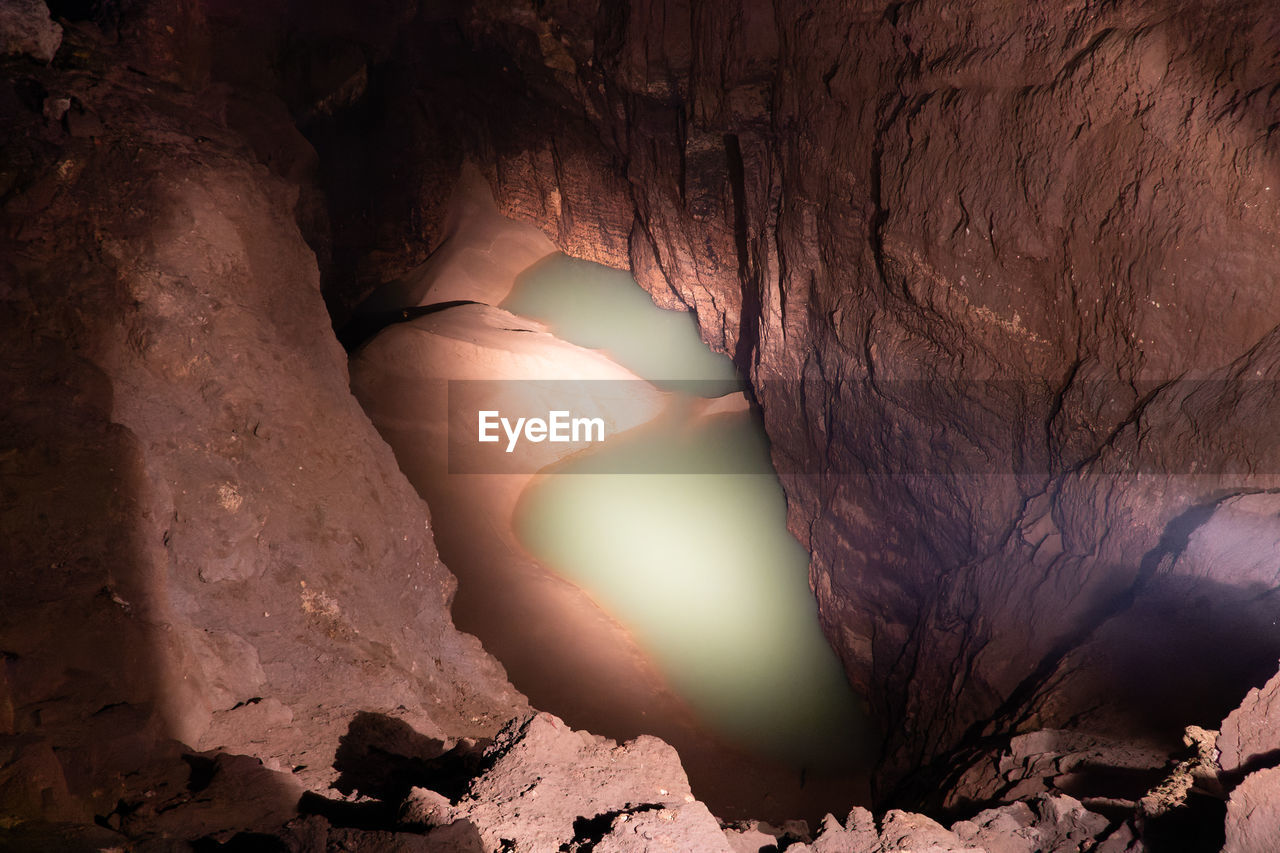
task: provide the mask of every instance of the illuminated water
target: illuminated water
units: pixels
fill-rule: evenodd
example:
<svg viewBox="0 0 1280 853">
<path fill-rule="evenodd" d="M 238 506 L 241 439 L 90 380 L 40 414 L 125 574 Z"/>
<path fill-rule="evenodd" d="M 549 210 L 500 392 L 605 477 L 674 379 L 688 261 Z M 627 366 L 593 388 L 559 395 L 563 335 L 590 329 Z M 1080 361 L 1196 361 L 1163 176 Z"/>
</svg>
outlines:
<svg viewBox="0 0 1280 853">
<path fill-rule="evenodd" d="M 785 498 L 771 465 L 762 426 L 747 412 L 698 416 L 702 402 L 680 396 L 658 423 L 614 437 L 546 472 L 523 495 L 516 514 L 517 534 L 533 555 L 582 588 L 626 626 L 699 715 L 728 739 L 804 768 L 854 763 L 869 735 L 864 714 L 820 628 L 808 578 L 808 555 L 786 528 Z M 690 315 L 658 309 L 627 274 L 557 256 L 526 275 L 504 307 L 549 323 L 559 335 L 580 344 L 607 349 L 620 362 L 650 380 L 704 379 L 724 393 L 738 385 L 731 363 L 701 343 Z"/>
<path fill-rule="evenodd" d="M 546 323 L 557 337 L 580 346 L 606 351 L 617 363 L 662 387 L 672 387 L 673 382 L 698 381 L 702 395 L 715 396 L 740 389 L 741 383 L 730 360 L 702 344 L 692 313 L 659 309 L 628 273 L 555 253 L 534 265 L 517 279 L 516 285 L 501 306 L 510 312 Z"/>
</svg>

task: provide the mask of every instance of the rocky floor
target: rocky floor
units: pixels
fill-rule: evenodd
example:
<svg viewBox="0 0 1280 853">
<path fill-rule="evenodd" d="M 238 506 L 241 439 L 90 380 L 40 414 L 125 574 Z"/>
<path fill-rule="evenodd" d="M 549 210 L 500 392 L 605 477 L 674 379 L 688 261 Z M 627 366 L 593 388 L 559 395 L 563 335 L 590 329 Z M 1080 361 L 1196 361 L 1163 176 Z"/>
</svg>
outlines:
<svg viewBox="0 0 1280 853">
<path fill-rule="evenodd" d="M 1004 763 L 1006 780 L 1034 778 L 1038 785 L 995 798 L 994 805 L 947 826 L 920 814 L 894 810 L 879 815 L 854 807 L 843 819 L 828 815 L 817 827 L 799 821 L 776 826 L 754 820 L 724 824 L 694 797 L 676 751 L 658 738 L 646 736 L 622 743 L 574 730 L 549 713 L 533 713 L 512 719 L 490 743 L 465 740 L 448 748 L 391 716 L 358 714 L 343 737 L 333 765 L 339 776 L 324 794 L 305 791 L 291 775 L 269 770 L 249 756 L 183 753 L 180 772 L 157 773 L 142 799 L 122 802 L 96 826 L 24 822 L 0 835 L 6 850 L 278 850 L 311 853 L 311 851 L 722 851 L 815 853 L 1064 853 L 1216 849 L 1224 842 L 1222 822 L 1216 828 L 1202 822 L 1206 810 L 1196 799 L 1211 799 L 1220 821 L 1225 811 L 1225 847 L 1229 853 L 1262 853 L 1273 848 L 1279 795 L 1275 770 L 1268 766 L 1280 750 L 1280 734 L 1269 710 L 1280 700 L 1280 675 L 1250 695 L 1210 738 L 1206 759 L 1166 768 L 1167 781 L 1140 804 L 1115 797 L 1086 797 L 1084 801 L 1062 792 L 1063 777 L 1044 770 L 1022 774 L 1015 762 Z M 1106 748 L 1095 748 L 1089 756 L 1095 763 L 1110 759 Z M 1080 765 L 1059 759 L 1055 769 L 1069 774 Z M 1178 812 L 1198 810 L 1200 820 L 1183 821 Z"/>
</svg>

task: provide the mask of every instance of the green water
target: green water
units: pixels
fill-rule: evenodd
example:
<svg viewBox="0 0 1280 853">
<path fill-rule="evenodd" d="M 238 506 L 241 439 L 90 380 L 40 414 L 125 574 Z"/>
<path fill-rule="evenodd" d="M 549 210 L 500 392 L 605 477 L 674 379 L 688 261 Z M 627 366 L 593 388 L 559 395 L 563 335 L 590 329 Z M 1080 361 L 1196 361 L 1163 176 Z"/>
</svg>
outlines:
<svg viewBox="0 0 1280 853">
<path fill-rule="evenodd" d="M 760 424 L 747 412 L 697 417 L 698 401 L 677 394 L 666 415 L 653 424 L 621 434 L 544 472 L 522 496 L 516 515 L 517 535 L 534 556 L 585 590 L 630 631 L 701 718 L 731 741 L 802 767 L 845 766 L 858 758 L 869 732 L 860 703 L 821 632 L 808 580 L 808 554 L 787 530 L 785 497 L 770 463 L 767 442 Z M 540 264 L 505 308 L 538 318 L 572 341 L 606 350 L 644 378 L 708 380 L 727 392 L 739 384 L 728 359 L 710 352 L 699 339 L 692 318 L 659 310 L 626 273 L 555 257 Z M 644 350 L 647 330 L 659 330 L 658 343 Z"/>
<path fill-rule="evenodd" d="M 729 358 L 713 352 L 701 341 L 693 315 L 688 312 L 663 310 L 654 305 L 648 294 L 638 286 L 629 273 L 556 254 L 544 259 L 519 276 L 512 291 L 500 307 L 516 314 L 546 323 L 557 337 L 576 345 L 605 351 L 618 363 L 664 389 L 676 387 L 676 383 L 697 381 L 702 396 L 716 396 L 741 389 L 741 383 Z"/>
</svg>

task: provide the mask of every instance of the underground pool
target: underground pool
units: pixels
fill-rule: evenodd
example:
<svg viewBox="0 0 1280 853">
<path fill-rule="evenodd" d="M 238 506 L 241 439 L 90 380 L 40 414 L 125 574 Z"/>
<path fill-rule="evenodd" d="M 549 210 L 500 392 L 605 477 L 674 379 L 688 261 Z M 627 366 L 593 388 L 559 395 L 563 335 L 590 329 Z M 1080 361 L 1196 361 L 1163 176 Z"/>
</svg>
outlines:
<svg viewBox="0 0 1280 853">
<path fill-rule="evenodd" d="M 731 360 L 705 346 L 692 313 L 660 309 L 628 273 L 565 257 L 533 227 L 500 218 L 483 188 L 466 201 L 442 252 L 370 303 L 377 316 L 404 316 L 353 352 L 350 364 L 352 389 L 430 510 L 432 530 L 442 560 L 459 580 L 451 609 L 456 627 L 479 638 L 534 707 L 559 715 L 572 726 L 622 741 L 644 733 L 661 737 L 677 749 L 694 791 L 720 818 L 812 819 L 868 801 L 876 735 L 823 634 L 808 581 L 808 554 L 786 528 L 786 504 L 763 429 Z M 479 440 L 484 425 L 527 416 L 605 421 L 604 440 L 573 444 Z"/>
<path fill-rule="evenodd" d="M 847 763 L 855 759 L 865 736 L 862 710 L 820 628 L 808 579 L 808 555 L 786 528 L 785 498 L 770 462 L 764 429 L 748 408 L 701 416 L 697 398 L 722 397 L 741 387 L 730 359 L 711 350 L 700 340 L 692 314 L 659 309 L 627 273 L 554 254 L 519 277 L 503 308 L 547 324 L 557 337 L 605 352 L 644 379 L 670 391 L 671 398 L 661 417 L 547 468 L 523 493 L 515 518 L 518 537 L 535 557 L 586 591 L 629 629 L 677 690 L 704 720 L 732 740 L 802 766 Z"/>
</svg>

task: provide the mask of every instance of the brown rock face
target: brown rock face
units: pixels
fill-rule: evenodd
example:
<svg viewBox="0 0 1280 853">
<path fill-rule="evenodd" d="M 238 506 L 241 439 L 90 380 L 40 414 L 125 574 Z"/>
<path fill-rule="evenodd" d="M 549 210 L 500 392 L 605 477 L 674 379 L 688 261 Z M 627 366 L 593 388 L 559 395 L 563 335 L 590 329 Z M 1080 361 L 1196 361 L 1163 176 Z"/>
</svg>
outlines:
<svg viewBox="0 0 1280 853">
<path fill-rule="evenodd" d="M 1228 773 L 1245 773 L 1276 762 L 1280 757 L 1280 675 L 1276 675 L 1261 688 L 1251 690 L 1240 706 L 1224 720 L 1217 742 L 1220 769 Z"/>
<path fill-rule="evenodd" d="M 1274 847 L 1276 837 L 1280 832 L 1280 768 L 1273 767 L 1250 775 L 1234 791 L 1229 802 L 1224 853 L 1260 853 Z"/>
<path fill-rule="evenodd" d="M 45 63 L 52 60 L 61 42 L 62 33 L 60 27 L 50 19 L 48 8 L 38 0 L 15 0 L 0 10 L 0 44 L 5 54 L 26 54 Z"/>
<path fill-rule="evenodd" d="M 88 57 L 76 69 L 9 60 L 3 82 L 4 208 L 0 273 L 3 509 L 3 607 L 0 611 L 0 809 L 23 820 L 84 821 L 137 808 L 151 779 L 148 762 L 178 760 L 164 742 L 248 755 L 323 791 L 340 734 L 357 710 L 390 713 L 441 739 L 490 734 L 525 704 L 476 641 L 453 630 L 448 611 L 454 580 L 437 559 L 426 511 L 347 389 L 344 353 L 333 337 L 320 293 L 316 262 L 293 219 L 298 190 L 260 164 L 246 141 L 224 123 L 226 100 L 191 95 L 131 71 L 101 43 L 86 37 L 66 48 Z M 43 108 L 59 99 L 101 119 L 87 136 Z"/>
<path fill-rule="evenodd" d="M 625 232 L 630 265 L 658 302 L 696 310 L 705 337 L 751 373 L 791 504 L 791 527 L 813 551 L 812 579 L 827 630 L 855 683 L 871 697 L 890 739 L 885 785 L 981 736 L 1054 725 L 1170 743 L 1189 721 L 1213 726 L 1247 688 L 1267 678 L 1279 653 L 1273 560 L 1277 452 L 1267 426 L 1274 416 L 1277 163 L 1268 114 L 1280 68 L 1267 44 L 1276 27 L 1269 5 L 1061 4 L 676 4 L 655 0 L 626 5 L 478 3 L 467 32 L 473 43 L 503 48 L 542 121 L 476 133 L 498 164 L 490 176 L 510 212 L 536 220 L 569 250 L 614 264 Z M 606 176 L 583 164 L 614 163 Z"/>
<path fill-rule="evenodd" d="M 1217 741 L 1220 766 L 1228 782 L 1235 783 L 1227 805 L 1226 843 L 1223 849 L 1229 853 L 1248 853 L 1270 849 L 1280 835 L 1280 709 L 1280 674 L 1261 688 L 1250 691 L 1243 703 L 1224 720 Z"/>
<path fill-rule="evenodd" d="M 468 796 L 459 802 L 450 816 L 472 822 L 490 848 L 500 848 L 502 838 L 515 839 L 514 850 L 557 850 L 576 842 L 584 849 L 615 850 L 702 850 L 728 853 L 728 844 L 713 816 L 692 795 L 675 750 L 658 739 L 644 736 L 620 746 L 603 738 L 571 730 L 555 717 L 543 713 L 504 730 L 492 751 L 493 767 L 472 783 Z M 589 846 L 594 837 L 600 846 Z"/>
</svg>

